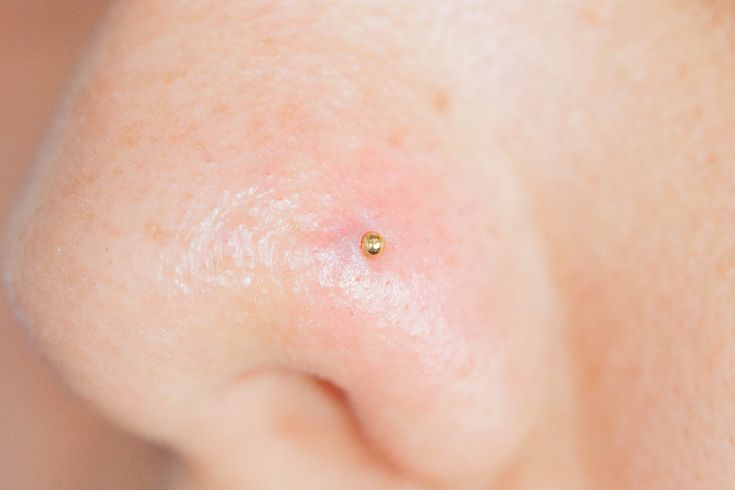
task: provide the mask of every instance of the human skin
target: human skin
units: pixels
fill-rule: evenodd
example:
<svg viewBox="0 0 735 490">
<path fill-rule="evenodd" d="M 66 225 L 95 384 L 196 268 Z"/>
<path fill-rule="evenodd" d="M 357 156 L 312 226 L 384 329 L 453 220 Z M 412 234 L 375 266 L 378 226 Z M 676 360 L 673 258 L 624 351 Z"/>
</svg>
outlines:
<svg viewBox="0 0 735 490">
<path fill-rule="evenodd" d="M 357 2 L 171 2 L 137 0 L 113 7 L 64 101 L 9 229 L 5 281 L 18 318 L 69 385 L 120 425 L 181 454 L 180 488 L 727 488 L 735 482 L 733 383 L 733 163 L 735 159 L 735 63 L 732 9 L 726 2 Z M 370 259 L 359 252 L 360 236 L 371 229 L 385 236 L 386 252 Z"/>
<path fill-rule="evenodd" d="M 0 487 L 16 489 L 81 489 L 85 488 L 130 489 L 160 488 L 166 461 L 159 452 L 148 444 L 122 431 L 64 389 L 56 376 L 42 363 L 27 337 L 14 323 L 10 308 L 0 295 Z M 19 181 L 33 152 L 34 143 L 48 119 L 64 80 L 83 45 L 87 34 L 103 11 L 105 5 L 97 0 L 47 1 L 4 0 L 0 6 L 0 137 L 0 227 L 4 224 L 11 211 L 14 194 L 19 190 Z"/>
</svg>

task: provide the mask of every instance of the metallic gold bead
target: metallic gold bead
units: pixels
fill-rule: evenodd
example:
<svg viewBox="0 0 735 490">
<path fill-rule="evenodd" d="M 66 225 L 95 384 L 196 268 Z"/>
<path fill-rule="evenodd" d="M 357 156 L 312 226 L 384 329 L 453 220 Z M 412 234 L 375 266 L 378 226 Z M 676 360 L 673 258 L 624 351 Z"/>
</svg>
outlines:
<svg viewBox="0 0 735 490">
<path fill-rule="evenodd" d="M 378 232 L 370 231 L 364 234 L 361 239 L 361 248 L 363 253 L 367 256 L 377 256 L 381 254 L 385 248 L 385 242 L 383 237 Z"/>
</svg>

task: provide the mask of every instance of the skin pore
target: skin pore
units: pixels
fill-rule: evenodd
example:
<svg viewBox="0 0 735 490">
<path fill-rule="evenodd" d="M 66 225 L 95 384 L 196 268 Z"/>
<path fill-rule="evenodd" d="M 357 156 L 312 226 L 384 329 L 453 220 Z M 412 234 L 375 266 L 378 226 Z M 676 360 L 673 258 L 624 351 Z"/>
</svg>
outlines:
<svg viewBox="0 0 735 490">
<path fill-rule="evenodd" d="M 42 364 L 24 332 L 14 324 L 10 307 L 0 294 L 0 480 L 2 488 L 29 489 L 51 488 L 61 489 L 104 488 L 108 489 L 161 488 L 160 468 L 167 462 L 160 453 L 144 441 L 123 432 L 88 404 L 84 404 L 66 390 L 52 370 Z M 0 6 L 0 58 L 3 67 L 0 71 L 0 226 L 4 226 L 12 208 L 13 199 L 20 187 L 19 182 L 33 152 L 34 144 L 54 107 L 56 98 L 91 29 L 104 10 L 104 2 L 84 0 L 54 1 L 6 0 Z"/>
<path fill-rule="evenodd" d="M 217 2 L 136 0 L 115 4 L 103 22 L 67 92 L 8 230 L 5 278 L 16 316 L 69 386 L 122 427 L 181 456 L 175 488 L 725 488 L 735 480 L 732 408 L 733 305 L 732 164 L 735 154 L 735 62 L 731 6 L 714 2 L 501 2 Z M 387 249 L 379 257 L 364 257 L 359 238 L 370 229 L 384 235 Z"/>
</svg>

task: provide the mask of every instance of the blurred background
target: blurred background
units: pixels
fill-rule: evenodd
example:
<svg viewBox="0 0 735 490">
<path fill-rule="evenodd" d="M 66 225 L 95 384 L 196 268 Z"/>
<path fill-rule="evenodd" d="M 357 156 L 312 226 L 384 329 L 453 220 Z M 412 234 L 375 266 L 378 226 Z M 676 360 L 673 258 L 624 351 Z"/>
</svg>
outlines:
<svg viewBox="0 0 735 490">
<path fill-rule="evenodd" d="M 157 488 L 161 486 L 166 458 L 164 453 L 120 432 L 65 391 L 34 352 L 30 343 L 14 324 L 5 301 L 0 298 L 0 489 L 136 489 Z M 58 98 L 88 39 L 109 2 L 101 0 L 0 0 L 0 225 L 4 226 L 14 197 L 19 191 L 23 175 L 48 124 Z"/>
</svg>

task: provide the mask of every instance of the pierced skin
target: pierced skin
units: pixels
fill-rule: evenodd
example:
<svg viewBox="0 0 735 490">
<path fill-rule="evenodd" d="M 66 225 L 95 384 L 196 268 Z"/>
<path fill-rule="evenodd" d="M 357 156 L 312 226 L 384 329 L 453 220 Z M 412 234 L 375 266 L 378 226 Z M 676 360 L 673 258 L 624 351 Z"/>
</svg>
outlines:
<svg viewBox="0 0 735 490">
<path fill-rule="evenodd" d="M 541 5 L 537 2 L 439 3 L 270 3 L 130 1 L 114 8 L 68 95 L 12 226 L 7 282 L 19 315 L 68 383 L 123 426 L 171 446 L 190 464 L 180 484 L 204 487 L 276 486 L 277 457 L 246 463 L 274 450 L 305 488 L 354 488 L 350 475 L 383 488 L 727 488 L 735 480 L 732 413 L 732 236 L 731 232 L 735 113 L 732 26 L 718 3 L 604 1 Z M 363 257 L 358 242 L 366 230 L 380 230 L 390 246 L 377 258 Z"/>
<path fill-rule="evenodd" d="M 313 162 L 293 170 L 280 162 L 252 163 L 225 163 L 190 187 L 182 180 L 185 197 L 168 198 L 172 208 L 149 211 L 161 198 L 144 198 L 122 211 L 134 220 L 111 219 L 120 232 L 92 223 L 85 216 L 85 203 L 125 199 L 111 194 L 107 183 L 85 183 L 83 199 L 62 197 L 64 216 L 34 217 L 35 227 L 21 239 L 37 264 L 58 277 L 19 277 L 21 284 L 34 283 L 33 295 L 61 280 L 76 289 L 55 299 L 68 305 L 57 332 L 43 329 L 52 319 L 32 315 L 45 344 L 73 344 L 48 353 L 61 365 L 85 371 L 114 355 L 120 364 L 105 367 L 110 376 L 85 380 L 77 387 L 127 423 L 194 452 L 201 439 L 178 441 L 192 414 L 171 420 L 170 412 L 182 412 L 178 407 L 204 405 L 195 400 L 244 373 L 265 368 L 293 370 L 326 379 L 343 389 L 368 445 L 380 447 L 392 464 L 428 479 L 469 478 L 470 485 L 483 480 L 511 455 L 526 433 L 518 427 L 530 415 L 524 394 L 540 380 L 532 364 L 521 364 L 511 356 L 526 325 L 509 310 L 523 284 L 514 284 L 501 262 L 518 260 L 502 229 L 494 229 L 476 213 L 487 206 L 448 188 L 426 156 L 411 155 L 409 163 L 400 149 L 373 150 L 353 153 L 358 166 L 335 159 L 327 164 Z M 377 261 L 368 261 L 358 248 L 361 231 L 372 227 L 381 229 L 392 245 Z M 121 401 L 111 383 L 146 378 L 145 386 L 125 386 L 130 398 Z M 486 265 L 481 275 L 466 257 L 483 257 Z M 100 318 L 84 318 L 91 309 L 117 312 Z M 467 443 L 477 448 L 476 459 L 467 458 L 462 449 Z M 142 421 L 137 405 L 156 406 Z M 537 353 L 541 347 L 528 342 L 521 348 Z M 488 398 L 474 399 L 476 389 L 488 394 Z M 27 312 L 25 298 L 19 295 L 16 302 Z M 466 241 L 467 230 L 475 230 L 475 239 Z M 89 264 L 87 257 L 98 257 L 99 264 Z M 432 443 L 441 433 L 442 446 Z M 78 384 L 82 374 L 70 375 Z M 62 254 L 64 267 L 55 263 Z M 490 350 L 491 360 L 480 357 Z"/>
<path fill-rule="evenodd" d="M 250 373 L 289 372 L 292 376 L 267 378 L 277 393 L 301 375 L 328 382 L 345 394 L 339 408 L 355 428 L 334 428 L 335 435 L 361 448 L 352 464 L 398 483 L 398 477 L 422 486 L 482 487 L 514 457 L 528 436 L 548 380 L 539 360 L 549 359 L 554 325 L 541 254 L 534 242 L 524 211 L 514 177 L 503 165 L 487 169 L 482 182 L 441 133 L 450 107 L 446 95 L 435 96 L 433 87 L 447 82 L 430 78 L 412 85 L 425 61 L 417 59 L 404 67 L 385 68 L 365 44 L 338 39 L 344 47 L 295 29 L 301 21 L 327 23 L 343 14 L 339 8 L 314 7 L 261 13 L 255 32 L 224 16 L 229 8 L 192 4 L 174 12 L 140 4 L 114 9 L 61 113 L 16 222 L 9 281 L 18 311 L 46 354 L 61 368 L 70 384 L 128 428 L 168 444 L 205 469 L 208 480 L 240 485 L 215 467 L 235 455 L 245 462 L 251 449 L 239 448 L 233 433 L 247 439 L 246 426 L 222 400 L 244 398 L 260 384 Z M 360 252 L 359 238 L 367 230 L 379 229 L 391 246 L 371 261 Z M 397 97 L 405 104 L 421 99 L 412 115 L 380 111 Z M 202 45 L 179 29 L 183 21 L 193 30 L 224 33 Z M 524 311 L 522 293 L 531 297 L 534 307 Z M 270 24 L 268 43 L 257 29 Z M 254 413 L 252 407 L 238 405 L 239 414 Z M 388 46 L 399 57 L 402 45 Z M 147 21 L 152 7 L 158 21 Z M 242 76 L 231 77 L 233 63 Z M 401 43 L 419 42 L 410 35 Z"/>
</svg>

